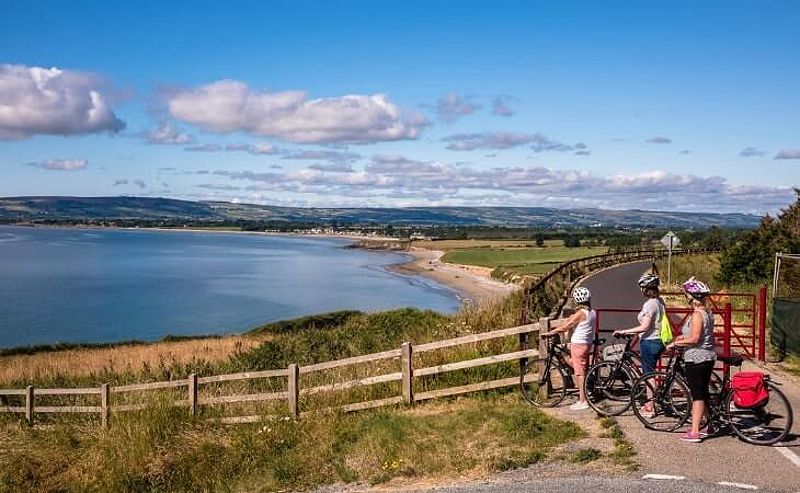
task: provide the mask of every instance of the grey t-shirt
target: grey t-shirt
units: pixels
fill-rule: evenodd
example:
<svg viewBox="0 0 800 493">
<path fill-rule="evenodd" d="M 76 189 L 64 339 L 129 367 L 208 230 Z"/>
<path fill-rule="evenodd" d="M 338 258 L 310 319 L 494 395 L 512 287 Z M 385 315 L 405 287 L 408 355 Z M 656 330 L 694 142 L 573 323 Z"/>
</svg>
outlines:
<svg viewBox="0 0 800 493">
<path fill-rule="evenodd" d="M 716 352 L 714 346 L 714 323 L 713 314 L 709 311 L 701 311 L 703 318 L 703 324 L 700 339 L 697 344 L 687 347 L 684 353 L 684 360 L 688 362 L 697 363 L 708 361 L 713 361 L 716 357 Z M 692 317 L 689 318 L 682 328 L 682 335 L 685 337 L 690 337 L 692 332 Z"/>
<path fill-rule="evenodd" d="M 659 327 L 660 318 L 663 312 L 663 306 L 658 298 L 649 298 L 644 303 L 642 309 L 637 316 L 640 325 L 646 316 L 650 316 L 650 325 L 644 332 L 640 334 L 640 339 L 655 340 L 660 340 L 660 325 Z"/>
</svg>

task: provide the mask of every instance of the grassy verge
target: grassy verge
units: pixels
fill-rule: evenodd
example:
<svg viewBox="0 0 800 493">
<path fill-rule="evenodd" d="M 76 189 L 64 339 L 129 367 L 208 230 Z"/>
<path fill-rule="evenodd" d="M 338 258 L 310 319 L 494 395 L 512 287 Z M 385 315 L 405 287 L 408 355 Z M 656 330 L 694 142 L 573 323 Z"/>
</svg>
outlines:
<svg viewBox="0 0 800 493">
<path fill-rule="evenodd" d="M 617 465 L 621 466 L 629 471 L 635 471 L 639 469 L 639 465 L 634 458 L 636 454 L 631 444 L 627 441 L 623 432 L 614 419 L 610 417 L 604 417 L 600 419 L 601 426 L 607 430 L 603 436 L 613 438 L 615 450 L 609 456 Z"/>
<path fill-rule="evenodd" d="M 188 418 L 185 408 L 173 408 L 163 403 L 185 397 L 184 390 L 164 389 L 137 400 L 114 393 L 113 403 L 162 402 L 141 413 L 114 413 L 109 430 L 98 428 L 96 418 L 71 415 L 37 415 L 38 426 L 32 430 L 20 425 L 20 416 L 0 415 L 0 491 L 274 491 L 305 488 L 342 481 L 384 482 L 396 477 L 430 477 L 484 473 L 522 466 L 545 459 L 551 447 L 583 435 L 579 428 L 547 417 L 520 399 L 514 390 L 405 408 L 347 414 L 321 411 L 298 421 L 288 418 L 285 401 L 237 404 L 224 407 L 202 406 L 199 420 Z M 443 316 L 430 311 L 405 309 L 376 313 L 345 312 L 267 325 L 254 330 L 252 346 L 236 345 L 226 356 L 215 359 L 174 357 L 163 354 L 164 344 L 183 344 L 191 341 L 153 344 L 149 349 L 160 358 L 159 364 L 101 365 L 109 351 L 124 351 L 125 347 L 73 349 L 79 355 L 68 366 L 48 369 L 47 362 L 62 351 L 0 357 L 0 364 L 22 357 L 31 358 L 29 368 L 16 367 L 2 386 L 19 388 L 29 384 L 41 387 L 112 385 L 184 378 L 190 373 L 205 375 L 286 367 L 290 362 L 303 365 L 397 348 L 405 341 L 422 343 L 515 325 L 521 301 L 517 294 L 495 305 L 466 309 L 454 316 Z M 414 358 L 415 369 L 519 349 L 517 336 L 418 354 Z M 416 392 L 518 375 L 518 363 L 514 361 L 415 379 Z M 344 391 L 302 396 L 301 409 L 306 412 L 348 403 L 400 395 L 397 381 Z M 303 388 L 397 371 L 397 360 L 386 360 L 325 372 L 303 374 Z M 285 391 L 285 377 L 204 385 L 201 396 Z M 223 426 L 214 418 L 254 414 L 265 416 L 268 421 L 258 425 Z M 37 397 L 37 405 L 64 405 L 66 396 Z M 95 396 L 78 396 L 69 402 L 74 405 L 94 405 Z M 86 372 L 88 354 L 97 365 Z M 135 345 L 128 350 L 146 351 L 149 346 Z"/>
<path fill-rule="evenodd" d="M 297 421 L 286 417 L 264 424 L 227 427 L 192 421 L 176 410 L 157 406 L 142 414 L 118 418 L 107 432 L 88 427 L 60 427 L 44 430 L 4 429 L 7 440 L 22 446 L 0 449 L 0 491 L 275 491 L 306 488 L 338 482 L 382 483 L 393 478 L 475 474 L 522 466 L 545 459 L 551 447 L 584 435 L 577 426 L 550 418 L 523 401 L 515 394 L 493 394 L 403 409 L 349 414 L 324 414 Z"/>
</svg>

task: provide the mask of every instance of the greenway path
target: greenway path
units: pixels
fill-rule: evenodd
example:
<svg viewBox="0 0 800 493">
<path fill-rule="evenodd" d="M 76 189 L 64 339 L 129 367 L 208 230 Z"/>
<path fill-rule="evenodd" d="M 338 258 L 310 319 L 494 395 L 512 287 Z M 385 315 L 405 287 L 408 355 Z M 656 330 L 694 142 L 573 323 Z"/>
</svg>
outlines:
<svg viewBox="0 0 800 493">
<path fill-rule="evenodd" d="M 698 444 L 680 442 L 678 433 L 662 433 L 646 430 L 630 411 L 616 420 L 638 453 L 637 460 L 642 465 L 641 475 L 659 474 L 684 478 L 688 481 L 728 482 L 779 491 L 800 492 L 800 428 L 798 412 L 800 408 L 800 383 L 797 379 L 776 373 L 766 368 L 774 380 L 782 384 L 781 388 L 790 400 L 795 412 L 795 421 L 787 442 L 775 447 L 760 447 L 746 444 L 731 436 L 714 437 Z M 637 262 L 611 268 L 590 277 L 582 283 L 592 291 L 594 308 L 639 309 L 643 300 L 636 282 L 641 274 L 650 266 L 649 262 Z M 635 314 L 603 314 L 601 318 L 601 328 L 630 327 L 636 325 Z M 754 363 L 746 363 L 745 367 L 756 369 Z"/>
</svg>

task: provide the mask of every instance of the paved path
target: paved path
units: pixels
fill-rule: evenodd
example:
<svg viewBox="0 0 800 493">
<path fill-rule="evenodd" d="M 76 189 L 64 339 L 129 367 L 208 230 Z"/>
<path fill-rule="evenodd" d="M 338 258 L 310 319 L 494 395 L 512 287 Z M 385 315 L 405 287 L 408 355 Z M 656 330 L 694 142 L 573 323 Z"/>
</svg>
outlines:
<svg viewBox="0 0 800 493">
<path fill-rule="evenodd" d="M 642 474 L 655 473 L 684 476 L 688 478 L 712 482 L 723 481 L 748 484 L 779 491 L 800 492 L 800 428 L 798 412 L 800 408 L 800 381 L 773 374 L 773 379 L 783 384 L 782 389 L 790 400 L 795 411 L 795 423 L 789 440 L 780 447 L 759 447 L 746 444 L 733 437 L 720 437 L 707 440 L 699 444 L 682 443 L 676 433 L 662 433 L 645 430 L 631 412 L 618 418 L 619 424 L 639 454 L 637 458 L 642 467 Z M 649 266 L 649 262 L 637 262 L 605 270 L 587 279 L 583 284 L 592 291 L 594 308 L 624 308 L 638 310 L 643 300 L 636 282 L 638 278 Z M 635 313 L 625 314 L 605 314 L 600 317 L 601 330 L 636 326 Z"/>
</svg>

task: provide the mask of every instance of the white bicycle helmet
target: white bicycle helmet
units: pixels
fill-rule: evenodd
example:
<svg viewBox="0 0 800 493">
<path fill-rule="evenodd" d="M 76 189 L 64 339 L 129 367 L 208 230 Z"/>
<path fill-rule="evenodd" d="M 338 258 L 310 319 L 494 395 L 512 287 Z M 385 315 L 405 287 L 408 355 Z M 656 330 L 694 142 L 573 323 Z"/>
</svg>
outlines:
<svg viewBox="0 0 800 493">
<path fill-rule="evenodd" d="M 683 283 L 682 287 L 684 292 L 688 294 L 694 298 L 700 300 L 708 296 L 711 292 L 710 288 L 706 284 L 692 276 L 687 281 Z"/>
<path fill-rule="evenodd" d="M 660 279 L 657 275 L 647 272 L 639 278 L 638 283 L 639 287 L 643 289 L 653 288 L 656 289 L 660 286 Z"/>
<path fill-rule="evenodd" d="M 572 292 L 572 297 L 575 302 L 579 304 L 586 304 L 591 298 L 591 293 L 589 289 L 584 287 L 578 287 Z"/>
</svg>

